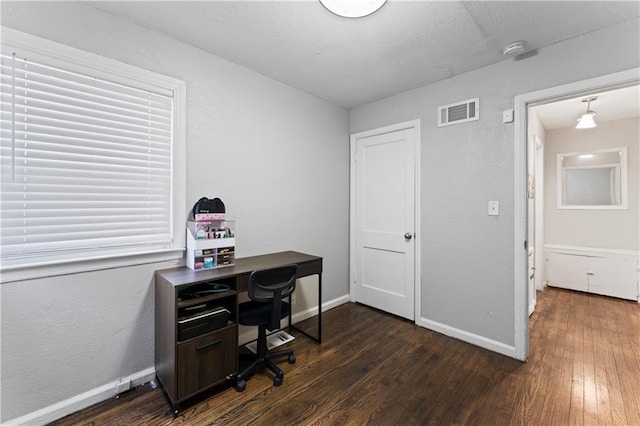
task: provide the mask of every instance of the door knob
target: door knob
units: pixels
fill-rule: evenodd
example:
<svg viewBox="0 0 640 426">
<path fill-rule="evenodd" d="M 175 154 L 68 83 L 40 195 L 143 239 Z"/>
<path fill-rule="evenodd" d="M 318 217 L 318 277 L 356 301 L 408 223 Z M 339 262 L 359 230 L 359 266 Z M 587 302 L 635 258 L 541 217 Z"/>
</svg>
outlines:
<svg viewBox="0 0 640 426">
<path fill-rule="evenodd" d="M 411 240 L 412 236 L 412 233 L 408 232 L 404 234 L 404 238 L 408 241 Z"/>
</svg>

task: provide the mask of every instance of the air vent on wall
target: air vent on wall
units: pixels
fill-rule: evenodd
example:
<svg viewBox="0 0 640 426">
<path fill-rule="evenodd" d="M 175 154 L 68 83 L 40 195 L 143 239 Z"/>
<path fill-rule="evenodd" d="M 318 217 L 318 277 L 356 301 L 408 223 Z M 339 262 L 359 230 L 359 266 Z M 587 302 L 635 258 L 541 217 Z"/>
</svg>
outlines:
<svg viewBox="0 0 640 426">
<path fill-rule="evenodd" d="M 438 108 L 438 127 L 446 126 L 456 124 L 477 120 L 479 119 L 479 98 L 473 98 L 465 101 L 439 107 Z"/>
</svg>

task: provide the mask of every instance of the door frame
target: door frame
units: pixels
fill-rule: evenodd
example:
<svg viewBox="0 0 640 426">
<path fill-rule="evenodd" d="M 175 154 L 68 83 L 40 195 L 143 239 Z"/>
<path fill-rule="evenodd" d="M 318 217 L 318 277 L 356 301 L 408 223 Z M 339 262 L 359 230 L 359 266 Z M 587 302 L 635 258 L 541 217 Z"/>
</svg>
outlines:
<svg viewBox="0 0 640 426">
<path fill-rule="evenodd" d="M 417 119 L 356 133 L 350 135 L 350 231 L 349 254 L 349 293 L 351 302 L 355 302 L 356 250 L 356 216 L 355 212 L 356 200 L 356 143 L 358 139 L 366 137 L 375 136 L 398 131 L 414 129 L 416 133 L 417 139 L 414 145 L 414 232 L 414 323 L 418 323 L 418 320 L 421 316 L 421 267 L 420 248 L 421 244 L 420 189 L 421 165 L 420 148 L 421 142 L 420 119 Z"/>
<path fill-rule="evenodd" d="M 640 83 L 640 67 L 627 70 L 524 94 L 515 96 L 515 136 L 514 159 L 514 317 L 515 321 L 514 354 L 515 358 L 523 361 L 527 359 L 529 350 L 529 335 L 527 277 L 527 252 L 525 245 L 527 234 L 527 135 L 528 124 L 527 119 L 528 108 L 530 105 L 577 96 L 600 90 L 608 90 L 618 87 L 624 87 Z"/>
<path fill-rule="evenodd" d="M 534 154 L 536 157 L 536 164 L 534 172 L 535 176 L 534 201 L 534 231 L 535 281 L 535 291 L 544 290 L 544 285 L 543 280 L 545 272 L 544 252 L 543 248 L 544 244 L 544 208 L 545 210 L 544 189 L 545 182 L 544 175 L 544 155 L 545 145 L 540 140 L 539 136 L 534 131 L 533 136 L 533 141 L 528 141 L 528 143 L 533 143 Z"/>
</svg>

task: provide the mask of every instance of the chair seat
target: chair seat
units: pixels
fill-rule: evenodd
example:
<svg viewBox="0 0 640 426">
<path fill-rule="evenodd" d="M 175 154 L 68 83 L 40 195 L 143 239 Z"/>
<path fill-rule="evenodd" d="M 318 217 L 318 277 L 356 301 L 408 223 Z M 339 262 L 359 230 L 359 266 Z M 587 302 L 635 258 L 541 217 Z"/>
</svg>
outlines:
<svg viewBox="0 0 640 426">
<path fill-rule="evenodd" d="M 267 325 L 270 323 L 272 312 L 272 305 L 258 302 L 251 301 L 240 304 L 239 323 L 243 325 L 252 326 Z M 288 316 L 290 312 L 290 304 L 283 301 L 281 307 L 281 318 L 284 318 Z"/>
</svg>

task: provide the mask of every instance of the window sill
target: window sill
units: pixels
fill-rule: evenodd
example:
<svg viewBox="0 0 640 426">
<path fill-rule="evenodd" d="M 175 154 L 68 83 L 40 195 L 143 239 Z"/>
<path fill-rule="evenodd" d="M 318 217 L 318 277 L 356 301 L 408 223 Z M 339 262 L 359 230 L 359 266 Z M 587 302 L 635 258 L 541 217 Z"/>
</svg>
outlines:
<svg viewBox="0 0 640 426">
<path fill-rule="evenodd" d="M 177 248 L 175 249 L 168 249 L 151 252 L 122 254 L 105 257 L 105 256 L 68 261 L 48 262 L 42 262 L 26 265 L 7 267 L 2 267 L 1 272 L 0 284 L 42 278 L 101 270 L 146 264 L 170 261 L 182 261 L 184 257 L 184 248 Z"/>
</svg>

